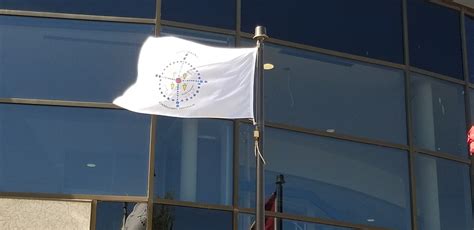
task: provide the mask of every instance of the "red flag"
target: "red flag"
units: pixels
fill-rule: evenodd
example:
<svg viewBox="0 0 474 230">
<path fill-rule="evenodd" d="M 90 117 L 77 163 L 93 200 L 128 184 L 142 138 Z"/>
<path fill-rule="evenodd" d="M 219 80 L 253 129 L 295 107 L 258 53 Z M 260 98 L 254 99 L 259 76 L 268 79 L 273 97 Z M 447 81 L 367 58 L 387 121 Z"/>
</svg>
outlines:
<svg viewBox="0 0 474 230">
<path fill-rule="evenodd" d="M 469 146 L 469 151 L 471 156 L 472 155 L 474 154 L 474 126 L 471 126 L 470 130 L 468 132 L 467 138 L 467 142 Z"/>
<path fill-rule="evenodd" d="M 271 211 L 276 212 L 276 193 L 275 191 L 267 201 L 266 200 L 265 206 L 265 210 L 267 211 Z M 275 228 L 275 218 L 273 217 L 265 217 L 265 230 L 274 230 Z M 255 223 L 256 225 L 255 221 L 254 221 L 250 228 L 251 230 L 255 230 L 256 228 Z"/>
</svg>

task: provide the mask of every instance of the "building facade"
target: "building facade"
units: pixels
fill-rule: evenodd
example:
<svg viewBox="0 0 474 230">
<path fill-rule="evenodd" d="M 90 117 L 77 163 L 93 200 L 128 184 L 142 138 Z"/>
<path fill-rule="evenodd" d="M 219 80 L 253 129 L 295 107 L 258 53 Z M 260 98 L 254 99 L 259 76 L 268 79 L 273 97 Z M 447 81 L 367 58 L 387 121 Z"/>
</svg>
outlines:
<svg viewBox="0 0 474 230">
<path fill-rule="evenodd" d="M 231 229 L 248 230 L 255 220 L 255 159 L 253 151 L 252 123 L 247 120 L 183 119 L 132 113 L 110 103 L 135 81 L 138 52 L 147 36 L 178 36 L 205 44 L 226 47 L 246 47 L 256 45 L 251 36 L 256 25 L 265 25 L 270 38 L 265 43 L 264 62 L 272 65 L 264 71 L 265 143 L 265 192 L 267 199 L 276 190 L 276 176 L 284 175 L 282 212 L 267 211 L 267 216 L 281 219 L 284 230 L 388 229 L 449 230 L 472 229 L 471 160 L 466 142 L 466 133 L 474 119 L 474 10 L 450 1 L 392 0 L 273 1 L 265 0 L 138 0 L 66 1 L 0 0 L 0 198 L 7 199 L 90 202 L 90 229 L 122 229 L 133 209 L 145 208 L 146 212 L 139 218 L 149 229 L 170 230 L 199 229 L 214 230 Z M 9 221 L 0 217 L 0 226 Z"/>
</svg>

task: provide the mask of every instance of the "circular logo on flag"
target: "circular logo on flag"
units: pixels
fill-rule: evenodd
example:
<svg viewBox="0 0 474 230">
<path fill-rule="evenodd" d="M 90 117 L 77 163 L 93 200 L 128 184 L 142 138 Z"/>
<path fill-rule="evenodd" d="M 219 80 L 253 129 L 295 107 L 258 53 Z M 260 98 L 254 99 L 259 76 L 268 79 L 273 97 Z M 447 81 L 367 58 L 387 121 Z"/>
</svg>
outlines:
<svg viewBox="0 0 474 230">
<path fill-rule="evenodd" d="M 198 57 L 190 51 L 177 53 L 182 57 L 174 61 L 169 63 L 163 68 L 162 72 L 155 75 L 159 80 L 159 91 L 160 95 L 164 100 L 159 103 L 167 108 L 174 109 L 182 109 L 194 106 L 193 100 L 199 95 L 201 88 L 207 81 L 203 79 L 203 77 L 199 71 L 192 63 L 192 59 L 196 59 Z"/>
</svg>

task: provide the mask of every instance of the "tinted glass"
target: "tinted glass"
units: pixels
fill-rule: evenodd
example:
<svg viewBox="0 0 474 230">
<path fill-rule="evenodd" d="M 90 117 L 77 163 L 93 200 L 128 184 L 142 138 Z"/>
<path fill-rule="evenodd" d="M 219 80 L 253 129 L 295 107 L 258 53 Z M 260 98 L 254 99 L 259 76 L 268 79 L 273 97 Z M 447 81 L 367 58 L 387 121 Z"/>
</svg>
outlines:
<svg viewBox="0 0 474 230">
<path fill-rule="evenodd" d="M 165 206 L 155 204 L 153 210 L 153 230 L 163 230 L 167 229 L 180 230 L 188 230 L 192 229 L 201 230 L 217 230 L 232 229 L 232 212 L 218 211 L 203 209 L 181 207 Z"/>
<path fill-rule="evenodd" d="M 160 34 L 160 36 L 174 36 L 204 44 L 213 46 L 230 47 L 234 47 L 234 37 L 226 35 L 197 31 L 172 27 L 162 27 Z"/>
<path fill-rule="evenodd" d="M 410 64 L 416 67 L 454 77 L 462 80 L 463 76 L 462 59 L 459 12 L 445 7 L 434 4 L 424 0 L 408 0 L 408 19 L 410 59 Z"/>
<path fill-rule="evenodd" d="M 268 45 L 265 48 L 265 63 L 273 63 L 274 69 L 265 72 L 265 111 L 267 121 L 286 124 L 335 133 L 348 134 L 403 144 L 406 144 L 406 121 L 403 71 L 376 66 L 280 46 Z"/>
<path fill-rule="evenodd" d="M 96 219 L 96 230 L 110 230 L 114 229 L 118 230 L 124 228 L 125 226 L 130 227 L 138 223 L 134 220 L 141 219 L 135 217 L 141 216 L 138 211 L 143 209 L 139 209 L 138 207 L 146 207 L 146 203 L 139 204 L 135 203 L 119 202 L 97 202 Z M 145 212 L 141 212 L 141 214 L 146 214 L 146 210 Z M 142 220 L 147 220 L 145 219 L 142 218 Z"/>
<path fill-rule="evenodd" d="M 232 180 L 233 124 L 231 121 L 202 119 L 182 119 L 166 117 L 159 117 L 158 121 L 156 150 L 155 177 L 155 195 L 161 198 L 206 203 L 230 205 L 232 200 Z"/>
<path fill-rule="evenodd" d="M 266 199 L 276 190 L 276 176 L 282 174 L 286 182 L 283 186 L 283 212 L 294 214 L 323 218 L 384 227 L 392 229 L 410 229 L 410 203 L 407 158 L 406 152 L 394 149 L 337 140 L 337 139 L 319 137 L 281 130 L 267 128 L 265 134 L 265 155 L 267 163 L 265 167 L 265 187 Z M 240 182 L 239 205 L 243 207 L 254 208 L 255 186 L 255 171 L 252 135 L 250 126 L 245 126 L 240 131 Z"/>
<path fill-rule="evenodd" d="M 469 75 L 469 79 L 471 83 L 474 83 L 474 18 L 467 16 L 465 17 L 466 35 L 467 53 L 468 57 Z"/>
<path fill-rule="evenodd" d="M 0 192 L 34 192 L 43 193 L 133 195 L 146 195 L 149 136 L 149 117 L 120 110 L 90 109 L 42 106 L 16 105 L 0 104 Z"/>
<path fill-rule="evenodd" d="M 350 228 L 337 227 L 333 226 L 311 223 L 299 221 L 295 221 L 283 219 L 282 221 L 281 219 L 282 225 L 282 229 L 289 230 L 307 230 L 305 229 L 312 230 L 349 230 Z M 255 221 L 255 217 L 252 215 L 244 214 L 240 214 L 238 217 L 238 229 L 241 230 L 249 230 L 252 225 Z M 274 218 L 268 217 L 266 218 L 273 220 L 274 220 Z"/>
<path fill-rule="evenodd" d="M 162 19 L 207 26 L 224 28 L 226 29 L 235 30 L 236 8 L 236 2 L 233 0 L 212 0 L 200 1 L 178 0 L 162 0 L 162 6 L 161 17 Z"/>
<path fill-rule="evenodd" d="M 411 76 L 411 100 L 414 140 L 416 146 L 425 149 L 450 153 L 460 156 L 466 157 L 466 137 L 464 95 L 463 86 L 452 83 L 423 76 Z"/>
<path fill-rule="evenodd" d="M 28 18 L 22 17 L 0 16 L 0 97 L 33 98 L 109 102 L 124 92 L 136 79 L 138 53 L 142 43 L 153 31 L 153 25 L 140 25 L 117 23 Z"/>
<path fill-rule="evenodd" d="M 254 34 L 255 25 L 263 25 L 267 27 L 267 32 L 270 37 L 354 54 L 374 58 L 401 63 L 403 62 L 403 45 L 401 0 L 387 0 L 383 1 L 373 0 L 363 0 L 359 1 L 347 0 L 315 1 L 305 1 L 291 2 L 283 0 L 275 0 L 270 2 L 266 0 L 242 0 L 242 31 Z"/>
<path fill-rule="evenodd" d="M 469 178 L 469 166 L 451 161 L 450 161 L 418 154 L 416 158 L 416 196 L 418 213 L 417 213 L 418 229 L 422 230 L 443 229 L 472 229 L 472 223 L 471 202 Z"/>
<path fill-rule="evenodd" d="M 66 13 L 87 14 L 98 15 L 119 16 L 130 17 L 153 18 L 155 17 L 156 0 L 102 0 L 98 1 L 88 0 L 69 0 L 66 2 L 62 0 L 0 0 L 0 8 L 4 9 L 23 10 L 32 11 L 53 12 Z"/>
</svg>

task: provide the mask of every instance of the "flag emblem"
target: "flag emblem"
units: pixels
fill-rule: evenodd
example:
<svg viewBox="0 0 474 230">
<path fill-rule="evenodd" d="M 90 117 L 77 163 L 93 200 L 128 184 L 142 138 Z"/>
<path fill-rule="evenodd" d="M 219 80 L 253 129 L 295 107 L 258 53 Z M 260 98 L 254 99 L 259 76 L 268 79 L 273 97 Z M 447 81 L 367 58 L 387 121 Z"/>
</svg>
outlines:
<svg viewBox="0 0 474 230">
<path fill-rule="evenodd" d="M 192 63 L 198 59 L 197 55 L 189 51 L 181 51 L 177 53 L 177 60 L 173 61 L 166 65 L 160 73 L 155 75 L 159 80 L 159 91 L 162 99 L 159 103 L 164 107 L 170 109 L 185 109 L 194 106 L 193 100 L 199 95 L 202 86 L 207 82 L 203 77 L 198 69 Z"/>
</svg>

